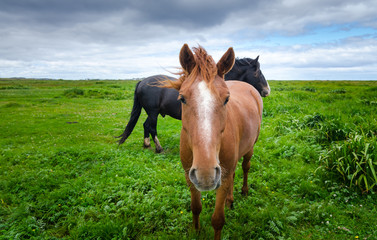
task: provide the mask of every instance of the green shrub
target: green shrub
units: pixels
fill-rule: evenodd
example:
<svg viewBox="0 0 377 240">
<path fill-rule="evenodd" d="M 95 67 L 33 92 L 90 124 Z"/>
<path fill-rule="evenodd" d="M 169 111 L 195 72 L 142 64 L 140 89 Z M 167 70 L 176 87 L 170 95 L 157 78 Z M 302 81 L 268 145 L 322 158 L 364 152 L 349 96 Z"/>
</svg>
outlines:
<svg viewBox="0 0 377 240">
<path fill-rule="evenodd" d="M 297 130 L 302 130 L 306 128 L 309 128 L 313 130 L 313 136 L 316 142 L 320 144 L 326 145 L 330 144 L 334 141 L 341 141 L 346 139 L 351 131 L 350 127 L 354 125 L 347 124 L 340 121 L 331 117 L 327 117 L 320 113 L 315 113 L 312 115 L 306 115 L 301 119 L 290 119 L 287 122 L 290 126 Z"/>
<path fill-rule="evenodd" d="M 305 126 L 307 126 L 311 128 L 313 128 L 320 125 L 325 119 L 325 118 L 322 114 L 318 113 L 316 113 L 312 115 L 306 115 L 303 119 Z"/>
<path fill-rule="evenodd" d="M 89 89 L 84 91 L 84 90 L 77 88 L 71 88 L 73 89 L 68 89 L 63 92 L 64 97 L 75 98 L 80 97 L 91 98 L 100 99 L 117 100 L 121 100 L 126 98 L 123 92 L 117 91 L 107 91 L 95 89 Z"/>
<path fill-rule="evenodd" d="M 312 87 L 303 87 L 302 90 L 305 91 L 312 92 L 316 92 L 316 88 Z"/>
<path fill-rule="evenodd" d="M 331 120 L 320 124 L 317 139 L 318 142 L 322 144 L 328 144 L 334 141 L 341 141 L 346 139 L 350 132 L 351 131 L 347 125 L 340 122 L 340 121 L 335 120 Z"/>
<path fill-rule="evenodd" d="M 115 100 L 121 100 L 126 98 L 122 92 L 114 91 L 106 91 L 93 89 L 89 89 L 85 94 L 85 97 L 92 98 L 102 99 Z"/>
<path fill-rule="evenodd" d="M 14 102 L 10 102 L 2 106 L 5 108 L 14 108 L 21 107 L 24 105 Z"/>
<path fill-rule="evenodd" d="M 358 101 L 363 104 L 368 106 L 372 106 L 377 105 L 377 100 L 373 99 L 375 100 L 367 99 L 362 99 Z"/>
<path fill-rule="evenodd" d="M 19 84 L 18 85 L 4 86 L 0 87 L 0 90 L 8 90 L 23 89 L 30 89 L 30 87 Z"/>
<path fill-rule="evenodd" d="M 377 177 L 376 173 L 377 169 L 377 136 L 368 137 L 366 134 L 355 134 L 348 139 L 348 140 L 340 142 L 331 146 L 329 150 L 322 155 L 321 160 L 325 168 L 339 176 L 348 186 L 358 186 L 363 192 L 367 192 L 376 187 L 377 181 Z"/>
<path fill-rule="evenodd" d="M 341 94 L 345 94 L 347 91 L 344 89 L 336 89 L 331 91 L 330 92 L 330 93 Z"/>
<path fill-rule="evenodd" d="M 99 90 L 95 90 L 89 89 L 85 95 L 87 96 L 85 97 L 96 98 L 101 98 L 103 99 L 110 93 Z"/>
<path fill-rule="evenodd" d="M 68 89 L 63 92 L 63 95 L 67 97 L 73 98 L 75 97 L 82 96 L 84 95 L 84 91 L 81 89 L 75 88 L 71 88 L 73 89 Z"/>
<path fill-rule="evenodd" d="M 350 126 L 354 125 L 347 124 L 335 119 L 328 117 L 326 117 L 320 113 L 316 113 L 312 115 L 306 115 L 300 123 L 301 128 L 308 127 L 314 130 L 315 134 L 315 138 L 318 143 L 326 145 L 330 144 L 334 141 L 339 141 L 346 140 L 351 131 Z"/>
</svg>

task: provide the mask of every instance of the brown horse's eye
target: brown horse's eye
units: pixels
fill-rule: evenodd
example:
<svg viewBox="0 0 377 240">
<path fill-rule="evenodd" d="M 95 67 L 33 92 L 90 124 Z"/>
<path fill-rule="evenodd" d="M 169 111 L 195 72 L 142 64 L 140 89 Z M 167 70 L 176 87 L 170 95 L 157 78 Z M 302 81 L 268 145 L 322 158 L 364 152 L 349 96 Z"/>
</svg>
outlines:
<svg viewBox="0 0 377 240">
<path fill-rule="evenodd" d="M 226 105 L 227 104 L 229 100 L 229 95 L 225 100 L 224 105 Z"/>
</svg>

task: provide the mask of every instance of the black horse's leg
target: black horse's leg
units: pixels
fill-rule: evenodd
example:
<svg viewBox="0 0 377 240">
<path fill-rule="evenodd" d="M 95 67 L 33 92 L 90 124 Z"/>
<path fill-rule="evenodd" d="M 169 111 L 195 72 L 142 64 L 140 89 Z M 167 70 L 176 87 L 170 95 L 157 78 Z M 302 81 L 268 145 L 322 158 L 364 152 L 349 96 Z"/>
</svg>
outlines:
<svg viewBox="0 0 377 240">
<path fill-rule="evenodd" d="M 150 140 L 150 136 L 149 138 L 150 132 L 150 124 L 151 120 L 149 116 L 148 117 L 146 120 L 143 125 L 144 129 L 144 145 L 143 143 L 144 148 L 149 148 L 151 147 Z"/>
<path fill-rule="evenodd" d="M 159 141 L 157 137 L 157 127 L 158 113 L 152 113 L 149 115 L 150 119 L 150 133 L 155 144 L 156 149 L 156 153 L 161 153 L 163 150 L 162 146 L 161 146 Z"/>
</svg>

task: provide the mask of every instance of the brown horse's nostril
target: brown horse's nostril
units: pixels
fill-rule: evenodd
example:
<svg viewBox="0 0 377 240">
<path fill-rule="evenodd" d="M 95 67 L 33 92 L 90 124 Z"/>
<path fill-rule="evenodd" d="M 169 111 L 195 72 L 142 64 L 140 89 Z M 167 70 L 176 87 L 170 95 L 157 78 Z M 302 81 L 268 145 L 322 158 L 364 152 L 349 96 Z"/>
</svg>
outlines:
<svg viewBox="0 0 377 240">
<path fill-rule="evenodd" d="M 194 185 L 198 184 L 198 182 L 196 174 L 196 170 L 195 168 L 191 168 L 189 172 L 189 177 L 192 183 L 196 184 Z"/>
<path fill-rule="evenodd" d="M 216 168 L 215 166 L 215 181 L 213 182 L 218 183 L 220 181 L 221 177 L 221 169 L 218 165 Z"/>
</svg>

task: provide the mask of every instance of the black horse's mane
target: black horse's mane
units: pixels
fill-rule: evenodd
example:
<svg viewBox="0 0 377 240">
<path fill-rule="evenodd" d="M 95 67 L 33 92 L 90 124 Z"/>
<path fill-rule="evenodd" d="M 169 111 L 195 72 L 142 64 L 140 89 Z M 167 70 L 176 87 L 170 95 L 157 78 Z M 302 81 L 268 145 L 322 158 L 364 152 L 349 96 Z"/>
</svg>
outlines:
<svg viewBox="0 0 377 240">
<path fill-rule="evenodd" d="M 251 64 L 254 60 L 255 59 L 247 58 L 241 58 L 243 59 L 236 58 L 235 63 L 235 65 L 240 66 L 247 66 L 251 65 Z"/>
</svg>

